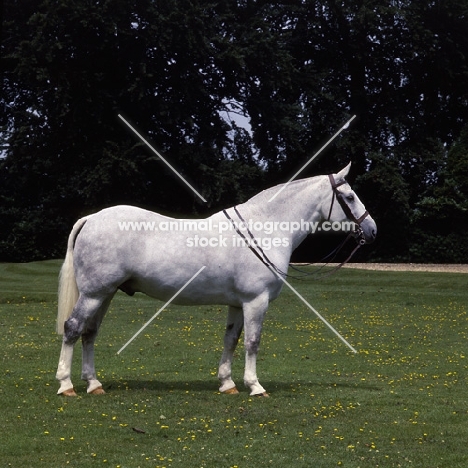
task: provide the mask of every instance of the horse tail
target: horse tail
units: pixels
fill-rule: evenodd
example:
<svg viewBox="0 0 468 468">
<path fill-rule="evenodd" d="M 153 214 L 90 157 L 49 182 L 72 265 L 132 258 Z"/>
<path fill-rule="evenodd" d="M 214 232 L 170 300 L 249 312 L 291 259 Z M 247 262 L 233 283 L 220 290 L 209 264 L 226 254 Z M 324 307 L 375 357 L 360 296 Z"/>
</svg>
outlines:
<svg viewBox="0 0 468 468">
<path fill-rule="evenodd" d="M 73 251 L 76 238 L 89 217 L 84 217 L 77 221 L 73 227 L 68 239 L 67 250 L 64 262 L 61 268 L 59 276 L 58 299 L 58 310 L 56 328 L 58 334 L 63 335 L 64 333 L 64 323 L 70 316 L 79 296 L 79 293 L 76 281 L 73 262 Z"/>
</svg>

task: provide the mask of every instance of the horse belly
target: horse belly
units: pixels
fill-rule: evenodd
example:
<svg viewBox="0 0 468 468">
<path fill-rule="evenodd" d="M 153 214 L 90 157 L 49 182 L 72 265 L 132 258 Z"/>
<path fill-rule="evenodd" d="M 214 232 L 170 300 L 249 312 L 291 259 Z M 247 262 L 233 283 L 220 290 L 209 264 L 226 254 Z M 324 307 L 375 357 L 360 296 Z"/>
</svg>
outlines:
<svg viewBox="0 0 468 468">
<path fill-rule="evenodd" d="M 168 277 L 164 278 L 134 278 L 126 282 L 124 292 L 129 293 L 140 292 L 159 300 L 163 301 L 167 301 L 171 300 L 174 304 L 185 305 L 199 305 L 218 304 L 238 306 L 242 305 L 241 294 L 235 291 L 230 281 L 226 282 L 217 281 L 216 284 L 206 278 L 195 278 L 191 283 L 186 286 L 191 277 L 189 274 L 182 282 L 179 278 L 172 281 Z"/>
</svg>

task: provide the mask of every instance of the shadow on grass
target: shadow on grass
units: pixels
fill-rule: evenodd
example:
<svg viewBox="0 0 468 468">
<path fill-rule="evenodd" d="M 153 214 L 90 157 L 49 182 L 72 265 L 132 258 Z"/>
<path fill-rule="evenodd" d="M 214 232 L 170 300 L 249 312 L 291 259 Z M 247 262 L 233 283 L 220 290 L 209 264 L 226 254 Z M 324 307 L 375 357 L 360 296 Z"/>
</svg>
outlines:
<svg viewBox="0 0 468 468">
<path fill-rule="evenodd" d="M 216 393 L 218 390 L 218 382 L 214 380 L 167 381 L 149 380 L 123 380 L 118 382 L 108 382 L 103 385 L 106 392 L 111 393 L 119 392 L 123 390 L 128 391 L 147 391 L 153 393 L 176 391 L 178 392 L 183 391 Z M 348 389 L 373 392 L 381 391 L 382 387 L 376 386 L 368 383 L 358 382 L 354 383 L 346 382 L 313 382 L 305 381 L 283 382 L 262 380 L 262 384 L 266 389 L 268 393 L 290 393 L 295 394 L 299 390 L 302 392 L 308 389 L 312 392 L 327 391 L 335 391 L 341 389 Z M 242 393 L 248 392 L 242 381 L 237 382 L 238 390 Z"/>
</svg>

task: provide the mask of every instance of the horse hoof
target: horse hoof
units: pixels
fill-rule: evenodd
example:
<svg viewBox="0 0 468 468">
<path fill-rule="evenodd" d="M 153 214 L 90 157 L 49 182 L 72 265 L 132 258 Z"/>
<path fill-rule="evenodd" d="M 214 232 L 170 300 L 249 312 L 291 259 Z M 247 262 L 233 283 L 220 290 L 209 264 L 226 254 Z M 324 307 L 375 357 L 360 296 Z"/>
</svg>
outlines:
<svg viewBox="0 0 468 468">
<path fill-rule="evenodd" d="M 239 392 L 236 387 L 233 387 L 233 388 L 226 390 L 221 393 L 225 394 L 229 394 L 231 395 L 235 394 L 239 394 Z"/>
<path fill-rule="evenodd" d="M 91 390 L 90 394 L 95 395 L 101 395 L 106 393 L 102 387 L 101 385 L 100 387 L 98 387 L 92 391 Z"/>
<path fill-rule="evenodd" d="M 269 397 L 269 394 L 267 392 L 263 392 L 258 394 L 253 395 L 253 396 L 258 397 Z"/>
<path fill-rule="evenodd" d="M 67 390 L 66 390 L 61 393 L 61 395 L 68 397 L 77 397 L 77 393 L 75 392 L 74 388 L 72 388 Z"/>
</svg>

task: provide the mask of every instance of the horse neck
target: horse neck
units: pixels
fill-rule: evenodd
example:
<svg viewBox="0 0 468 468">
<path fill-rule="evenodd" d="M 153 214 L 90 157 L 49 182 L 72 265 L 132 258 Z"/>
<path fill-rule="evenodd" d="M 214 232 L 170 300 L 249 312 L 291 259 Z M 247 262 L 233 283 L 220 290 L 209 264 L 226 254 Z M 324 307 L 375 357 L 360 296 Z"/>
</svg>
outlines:
<svg viewBox="0 0 468 468">
<path fill-rule="evenodd" d="M 295 181 L 289 184 L 273 200 L 269 201 L 281 188 L 280 185 L 264 191 L 238 207 L 245 219 L 247 218 L 253 221 L 276 221 L 288 223 L 299 222 L 304 221 L 309 223 L 322 221 L 324 217 L 324 203 L 329 203 L 330 196 L 329 183 L 327 176 L 319 176 Z M 301 229 L 293 232 L 288 232 L 281 230 L 280 237 L 289 237 L 294 250 L 309 233 Z"/>
</svg>

